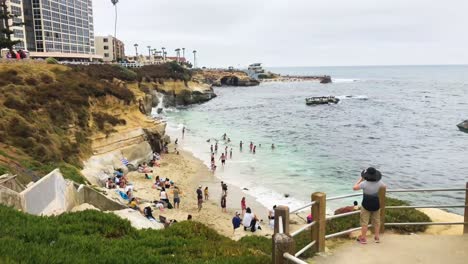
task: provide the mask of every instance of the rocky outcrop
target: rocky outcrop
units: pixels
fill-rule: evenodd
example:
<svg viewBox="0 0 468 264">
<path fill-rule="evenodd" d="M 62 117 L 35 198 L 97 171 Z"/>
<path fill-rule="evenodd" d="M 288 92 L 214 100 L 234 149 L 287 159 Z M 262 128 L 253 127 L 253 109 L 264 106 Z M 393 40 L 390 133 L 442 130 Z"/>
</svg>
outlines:
<svg viewBox="0 0 468 264">
<path fill-rule="evenodd" d="M 247 73 L 242 71 L 218 70 L 202 70 L 204 71 L 199 71 L 194 74 L 193 78 L 202 82 L 210 84 L 217 87 L 222 86 L 256 86 L 260 84 L 259 81 L 249 77 Z"/>
<path fill-rule="evenodd" d="M 191 82 L 175 81 L 170 80 L 162 83 L 150 82 L 143 82 L 139 84 L 141 90 L 145 91 L 146 94 L 141 103 L 146 114 L 151 113 L 151 109 L 161 104 L 162 107 L 183 106 L 202 103 L 210 100 L 216 97 L 216 95 L 211 85 L 207 84 L 190 81 Z"/>
</svg>

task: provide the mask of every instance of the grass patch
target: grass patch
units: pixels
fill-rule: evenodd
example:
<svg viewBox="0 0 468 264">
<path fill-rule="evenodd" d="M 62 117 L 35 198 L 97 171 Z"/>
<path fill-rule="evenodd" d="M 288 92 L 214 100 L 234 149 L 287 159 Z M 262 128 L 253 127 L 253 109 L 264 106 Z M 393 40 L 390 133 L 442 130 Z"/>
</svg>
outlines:
<svg viewBox="0 0 468 264">
<path fill-rule="evenodd" d="M 8 168 L 4 167 L 5 166 L 0 165 L 0 176 L 9 172 Z"/>
<path fill-rule="evenodd" d="M 155 65 L 147 65 L 140 68 L 136 70 L 137 74 L 137 78 L 139 82 L 144 81 L 151 81 L 158 82 L 163 79 L 167 79 L 180 80 L 187 82 L 192 78 L 192 72 L 175 62 L 170 62 L 165 64 Z"/>
<path fill-rule="evenodd" d="M 199 223 L 186 221 L 175 224 L 171 228 L 158 231 L 152 230 L 137 230 L 131 227 L 129 222 L 114 215 L 90 210 L 77 213 L 69 213 L 54 217 L 40 217 L 25 214 L 0 205 L 0 217 L 2 221 L 0 228 L 0 256 L 13 262 L 32 263 L 67 263 L 71 260 L 76 263 L 230 263 L 235 264 L 252 263 L 265 264 L 271 262 L 270 255 L 265 252 L 251 248 L 251 244 L 246 244 L 241 241 L 237 242 L 218 234 L 213 230 Z"/>
</svg>

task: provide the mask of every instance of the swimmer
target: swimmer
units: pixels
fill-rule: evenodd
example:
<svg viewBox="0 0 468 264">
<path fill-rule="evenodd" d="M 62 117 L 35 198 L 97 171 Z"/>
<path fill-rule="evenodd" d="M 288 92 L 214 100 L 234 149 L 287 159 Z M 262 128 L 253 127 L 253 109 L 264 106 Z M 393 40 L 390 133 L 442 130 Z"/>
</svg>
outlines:
<svg viewBox="0 0 468 264">
<path fill-rule="evenodd" d="M 231 141 L 230 137 L 229 139 L 228 137 L 227 142 L 230 143 Z"/>
<path fill-rule="evenodd" d="M 225 153 L 222 153 L 220 159 L 223 167 L 225 165 L 226 157 L 224 154 Z"/>
<path fill-rule="evenodd" d="M 224 141 L 225 139 L 226 141 L 227 136 L 225 132 L 222 137 Z"/>
<path fill-rule="evenodd" d="M 275 145 L 273 143 L 271 146 L 272 151 L 274 148 L 275 150 Z"/>
<path fill-rule="evenodd" d="M 242 152 L 243 143 L 241 140 L 239 146 L 240 144 L 240 149 Z"/>
</svg>

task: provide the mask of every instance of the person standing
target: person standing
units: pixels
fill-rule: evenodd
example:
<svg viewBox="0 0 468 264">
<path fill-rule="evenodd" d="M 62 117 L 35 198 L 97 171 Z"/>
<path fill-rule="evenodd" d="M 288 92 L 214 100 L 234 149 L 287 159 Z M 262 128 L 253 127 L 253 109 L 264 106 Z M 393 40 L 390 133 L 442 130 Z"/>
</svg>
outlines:
<svg viewBox="0 0 468 264">
<path fill-rule="evenodd" d="M 226 155 L 225 157 L 224 153 L 222 153 L 220 159 L 223 167 L 225 165 Z"/>
<path fill-rule="evenodd" d="M 217 154 L 218 148 L 218 144 L 216 141 L 215 146 L 215 151 Z"/>
<path fill-rule="evenodd" d="M 178 186 L 175 186 L 173 191 L 173 195 L 174 207 L 175 209 L 179 209 L 180 202 L 180 198 L 179 196 L 180 192 Z"/>
<path fill-rule="evenodd" d="M 211 145 L 210 150 L 211 153 L 213 153 L 213 145 Z"/>
<path fill-rule="evenodd" d="M 254 144 L 253 146 L 253 142 L 250 142 L 250 152 L 252 152 L 253 148 Z"/>
<path fill-rule="evenodd" d="M 232 147 L 230 150 L 230 154 L 229 152 L 230 156 L 230 159 L 232 159 Z"/>
<path fill-rule="evenodd" d="M 209 198 L 209 192 L 208 187 L 209 186 L 205 187 L 204 192 L 204 196 L 205 200 L 208 200 Z"/>
<path fill-rule="evenodd" d="M 227 212 L 226 207 L 226 195 L 223 195 L 221 199 L 221 204 L 222 212 Z"/>
<path fill-rule="evenodd" d="M 368 228 L 369 220 L 370 218 L 372 220 L 372 224 L 374 228 L 374 239 L 376 243 L 380 242 L 379 234 L 380 230 L 380 203 L 378 194 L 381 187 L 385 187 L 384 183 L 381 181 L 382 175 L 379 171 L 372 167 L 370 167 L 365 170 L 361 172 L 361 176 L 360 178 L 353 187 L 354 192 L 355 191 L 363 189 L 363 199 L 361 205 L 361 213 L 360 217 L 361 231 L 361 235 L 357 239 L 358 242 L 362 244 L 366 244 L 367 242 L 366 236 Z"/>
<path fill-rule="evenodd" d="M 203 198 L 202 187 L 200 184 L 197 190 L 196 189 L 198 204 L 198 212 L 200 212 L 202 208 Z"/>
<path fill-rule="evenodd" d="M 246 211 L 246 201 L 245 197 L 242 197 L 241 202 L 242 216 L 244 216 Z"/>
<path fill-rule="evenodd" d="M 256 152 L 256 146 L 254 146 L 253 149 L 253 154 L 257 153 Z"/>
<path fill-rule="evenodd" d="M 185 126 L 183 126 L 182 133 L 182 138 L 184 138 L 185 132 Z"/>
<path fill-rule="evenodd" d="M 240 147 L 240 151 L 242 151 L 243 143 L 241 140 L 239 145 Z"/>
<path fill-rule="evenodd" d="M 226 146 L 225 149 L 225 155 L 227 158 L 228 150 L 228 146 Z"/>
</svg>

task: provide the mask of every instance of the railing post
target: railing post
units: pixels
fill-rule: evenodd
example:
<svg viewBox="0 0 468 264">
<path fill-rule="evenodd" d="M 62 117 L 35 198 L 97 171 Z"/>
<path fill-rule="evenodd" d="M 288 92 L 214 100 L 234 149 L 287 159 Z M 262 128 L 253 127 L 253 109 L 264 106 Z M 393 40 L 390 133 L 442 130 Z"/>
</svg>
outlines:
<svg viewBox="0 0 468 264">
<path fill-rule="evenodd" d="M 325 241 L 326 219 L 326 194 L 322 192 L 316 192 L 312 194 L 311 199 L 316 202 L 312 207 L 312 215 L 313 221 L 316 221 L 316 224 L 312 226 L 311 231 L 311 237 L 312 241 L 316 241 L 313 247 L 314 252 L 325 252 Z"/>
<path fill-rule="evenodd" d="M 285 206 L 277 206 L 275 210 L 274 229 L 274 233 L 272 239 L 272 264 L 280 264 L 287 263 L 283 256 L 284 253 L 289 253 L 294 256 L 295 250 L 295 244 L 293 239 L 290 235 L 289 222 L 290 222 L 289 207 Z"/>
<path fill-rule="evenodd" d="M 386 188 L 387 187 L 383 186 L 379 189 L 378 197 L 379 195 L 380 211 L 380 233 L 384 233 L 385 229 L 384 225 L 385 223 L 385 215 L 386 197 Z"/>
<path fill-rule="evenodd" d="M 464 234 L 468 234 L 468 224 L 466 224 L 468 221 L 468 189 L 468 182 L 466 183 L 465 198 L 465 205 L 464 216 L 464 220 L 465 224 L 464 225 L 463 232 Z"/>
</svg>

